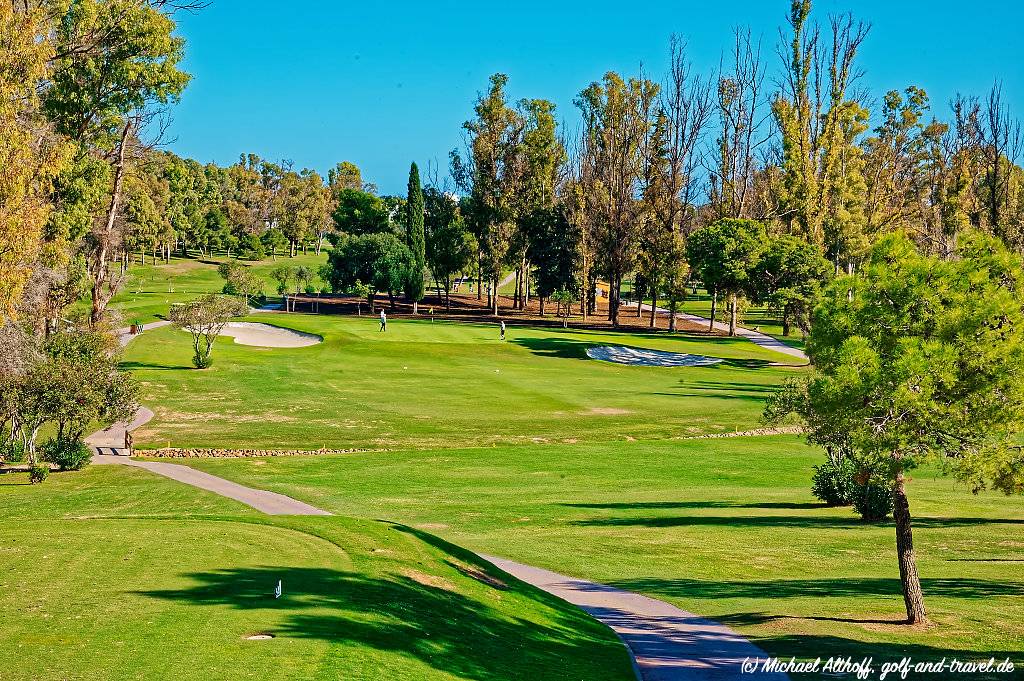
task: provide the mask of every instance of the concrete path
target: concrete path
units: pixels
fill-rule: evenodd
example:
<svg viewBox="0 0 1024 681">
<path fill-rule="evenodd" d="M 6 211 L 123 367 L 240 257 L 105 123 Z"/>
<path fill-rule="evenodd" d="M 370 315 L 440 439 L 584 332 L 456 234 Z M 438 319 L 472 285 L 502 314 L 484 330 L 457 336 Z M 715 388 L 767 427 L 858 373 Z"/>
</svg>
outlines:
<svg viewBox="0 0 1024 681">
<path fill-rule="evenodd" d="M 764 333 L 743 327 L 737 327 L 737 334 L 764 348 L 804 360 L 808 360 L 807 356 L 803 351 Z M 678 312 L 676 318 L 707 326 L 711 323 L 710 319 L 688 313 Z M 729 328 L 728 324 L 716 321 L 713 326 L 717 330 L 728 332 Z M 651 305 L 644 303 L 641 306 L 641 312 L 650 311 Z M 657 314 L 668 314 L 668 309 L 657 307 Z M 623 303 L 623 307 L 636 307 L 636 303 Z"/>
<path fill-rule="evenodd" d="M 122 347 L 126 346 L 130 341 L 139 334 L 131 334 L 130 327 L 125 327 L 114 331 Z M 165 320 L 161 320 L 141 325 L 143 331 L 159 328 L 170 325 L 172 322 Z"/>
<path fill-rule="evenodd" d="M 269 515 L 332 515 L 326 511 L 278 493 L 250 488 L 186 466 L 159 462 L 138 461 L 122 456 L 98 455 L 93 458 L 95 464 L 118 464 L 141 468 L 165 477 L 233 499 Z"/>
<path fill-rule="evenodd" d="M 730 679 L 749 679 L 759 681 L 783 681 L 789 677 L 781 673 L 743 673 L 740 665 L 746 660 L 765 659 L 768 654 L 724 625 L 682 610 L 665 602 L 605 585 L 569 577 L 538 568 L 487 555 L 482 557 L 513 576 L 577 606 L 615 631 L 632 651 L 642 681 L 714 681 Z"/>
<path fill-rule="evenodd" d="M 153 418 L 154 413 L 146 407 L 139 407 L 132 421 L 126 424 L 122 422 L 115 423 L 105 429 L 95 432 L 85 438 L 85 443 L 91 446 L 96 450 L 97 454 L 104 455 L 128 456 L 130 454 L 124 449 L 125 432 L 134 430 L 143 425 Z"/>
</svg>

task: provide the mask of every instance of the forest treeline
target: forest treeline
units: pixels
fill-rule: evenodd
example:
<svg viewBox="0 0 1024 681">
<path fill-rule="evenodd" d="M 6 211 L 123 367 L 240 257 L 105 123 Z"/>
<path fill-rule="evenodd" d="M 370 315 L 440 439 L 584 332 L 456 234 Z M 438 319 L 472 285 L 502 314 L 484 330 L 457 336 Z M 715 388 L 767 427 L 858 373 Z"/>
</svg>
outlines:
<svg viewBox="0 0 1024 681">
<path fill-rule="evenodd" d="M 169 258 L 172 252 L 260 257 L 335 244 L 324 278 L 337 291 L 403 292 L 415 302 L 422 297 L 424 276 L 449 292 L 456 274 L 478 279 L 476 293 L 498 312 L 497 282 L 514 270 L 513 306 L 524 308 L 530 296 L 574 302 L 584 315 L 595 313 L 598 288 L 608 296 L 608 319 L 618 322 L 624 281 L 639 295 L 675 308 L 697 280 L 735 313 L 741 297 L 765 301 L 783 310 L 787 321 L 806 325 L 811 298 L 819 282 L 839 271 L 855 272 L 879 234 L 906 231 L 925 253 L 952 258 L 959 233 L 972 227 L 996 235 L 1018 252 L 1024 249 L 1024 172 L 1018 164 L 1022 138 L 997 81 L 984 96 L 960 95 L 936 111 L 924 90 L 912 84 L 874 101 L 857 59 L 870 28 L 849 14 L 816 21 L 809 0 L 793 1 L 776 45 L 761 42 L 750 28 L 735 31 L 715 73 L 694 70 L 681 37 L 670 43 L 667 72 L 660 77 L 607 73 L 577 95 L 578 125 L 561 125 L 554 103 L 541 99 L 509 100 L 507 76 L 495 73 L 463 126 L 465 146 L 451 152 L 449 177 L 410 178 L 409 197 L 379 196 L 353 163 L 340 162 L 326 175 L 248 154 L 227 168 L 180 157 L 160 147 L 165 115 L 190 81 L 180 67 L 185 42 L 174 34 L 176 14 L 201 8 L 187 0 L 30 0 L 0 5 L 0 159 L 0 315 L 25 319 L 39 332 L 48 331 L 82 297 L 90 299 L 89 326 L 100 324 L 133 259 Z"/>
</svg>

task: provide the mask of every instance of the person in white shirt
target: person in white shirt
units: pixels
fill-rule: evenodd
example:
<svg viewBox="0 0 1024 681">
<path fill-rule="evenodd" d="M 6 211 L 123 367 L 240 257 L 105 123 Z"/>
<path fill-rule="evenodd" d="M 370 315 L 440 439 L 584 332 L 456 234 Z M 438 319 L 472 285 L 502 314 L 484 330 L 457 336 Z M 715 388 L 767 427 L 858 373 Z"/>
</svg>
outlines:
<svg viewBox="0 0 1024 681">
<path fill-rule="evenodd" d="M 503 342 L 505 340 L 506 328 L 505 322 L 501 319 L 500 326 L 500 338 Z"/>
<path fill-rule="evenodd" d="M 380 327 L 379 332 L 385 332 L 386 330 L 387 319 L 385 311 L 382 308 L 380 315 Z"/>
</svg>

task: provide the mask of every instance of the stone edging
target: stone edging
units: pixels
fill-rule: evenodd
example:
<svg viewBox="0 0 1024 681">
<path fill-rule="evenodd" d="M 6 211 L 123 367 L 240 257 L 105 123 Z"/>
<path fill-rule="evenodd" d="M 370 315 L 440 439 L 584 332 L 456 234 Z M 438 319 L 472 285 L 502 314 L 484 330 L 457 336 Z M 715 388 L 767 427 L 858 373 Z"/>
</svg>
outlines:
<svg viewBox="0 0 1024 681">
<path fill-rule="evenodd" d="M 136 450 L 134 455 L 152 458 L 246 458 L 265 457 L 330 455 L 386 451 L 381 449 L 334 449 L 300 450 L 246 449 L 187 448 L 171 447 L 152 450 Z"/>
<path fill-rule="evenodd" d="M 802 434 L 806 432 L 805 427 L 798 425 L 787 425 L 789 426 L 770 427 L 741 431 L 707 434 L 691 436 L 685 436 L 679 439 L 689 440 L 726 438 L 756 436 Z"/>
</svg>

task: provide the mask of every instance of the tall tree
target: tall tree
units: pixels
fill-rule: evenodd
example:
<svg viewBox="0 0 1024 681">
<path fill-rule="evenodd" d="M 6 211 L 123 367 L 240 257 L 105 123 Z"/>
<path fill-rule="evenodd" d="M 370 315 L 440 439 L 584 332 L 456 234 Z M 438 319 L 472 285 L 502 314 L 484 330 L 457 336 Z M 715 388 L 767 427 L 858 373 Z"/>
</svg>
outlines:
<svg viewBox="0 0 1024 681">
<path fill-rule="evenodd" d="M 955 260 L 920 255 L 905 235 L 888 235 L 878 240 L 861 275 L 841 277 L 828 287 L 817 310 L 806 349 L 815 367 L 810 377 L 795 382 L 770 404 L 769 416 L 795 411 L 806 421 L 811 442 L 842 445 L 859 467 L 886 481 L 893 491 L 897 556 L 908 623 L 925 623 L 926 613 L 914 548 L 908 491 L 910 470 L 930 461 L 978 490 L 990 486 L 1009 494 L 1024 491 L 1024 468 L 1020 455 L 1020 437 L 1024 429 L 1024 267 L 1019 256 L 1010 253 L 998 239 L 970 233 L 962 235 Z"/>
<path fill-rule="evenodd" d="M 579 95 L 576 102 L 583 115 L 583 133 L 581 161 L 585 167 L 581 174 L 585 184 L 583 192 L 593 238 L 593 247 L 609 286 L 609 321 L 618 326 L 622 278 L 633 269 L 638 246 L 638 234 L 644 226 L 645 210 L 640 199 L 645 153 L 653 126 L 654 106 L 659 89 L 658 85 L 642 77 L 625 80 L 617 73 L 608 72 L 601 82 L 594 82 Z"/>
<path fill-rule="evenodd" d="M 426 243 L 424 221 L 424 198 L 417 164 L 413 162 L 409 170 L 408 189 L 406 207 L 406 244 L 412 254 L 413 262 L 408 274 L 404 289 L 406 299 L 413 301 L 413 314 L 418 314 L 418 303 L 424 296 L 424 276 L 426 265 Z"/>
<path fill-rule="evenodd" d="M 452 151 L 452 172 L 459 187 L 469 194 L 472 219 L 479 231 L 478 241 L 481 249 L 481 271 L 488 277 L 490 302 L 494 315 L 498 314 L 499 305 L 497 289 L 516 224 L 516 200 L 523 172 L 522 137 L 525 126 L 522 116 L 507 104 L 505 89 L 508 79 L 507 75 L 498 73 L 490 76 L 490 87 L 487 93 L 480 95 L 474 108 L 475 118 L 462 125 L 468 136 L 468 152 L 465 159 L 456 151 Z"/>
<path fill-rule="evenodd" d="M 21 294 L 39 255 L 44 228 L 51 212 L 49 196 L 53 181 L 67 161 L 67 145 L 51 136 L 41 112 L 36 84 L 46 79 L 53 50 L 45 14 L 41 9 L 18 10 L 19 3 L 4 3 L 0 10 L 0 165 L 4 169 L 0 173 L 0 325 L 7 318 L 14 316 Z"/>
<path fill-rule="evenodd" d="M 863 232 L 865 227 L 863 161 L 858 138 L 866 130 L 867 113 L 851 90 L 860 73 L 855 66 L 855 58 L 869 27 L 847 15 L 832 18 L 830 29 L 831 44 L 823 48 L 820 28 L 810 20 L 811 0 L 792 0 L 789 20 L 791 34 L 788 49 L 779 49 L 785 56 L 784 86 L 771 105 L 782 137 L 782 178 L 778 188 L 781 217 L 789 230 L 824 248 L 837 267 L 851 267 L 866 245 Z"/>
<path fill-rule="evenodd" d="M 122 206 L 125 172 L 150 107 L 176 101 L 190 77 L 178 68 L 183 52 L 184 39 L 173 35 L 175 24 L 165 9 L 165 3 L 154 0 L 81 0 L 65 5 L 54 27 L 55 55 L 51 78 L 44 90 L 44 107 L 58 131 L 81 144 L 82 152 L 101 156 L 110 164 L 112 177 L 105 214 L 95 225 L 86 241 L 88 272 L 91 282 L 91 322 L 98 325 L 109 301 L 120 285 L 120 276 L 111 270 L 111 261 L 121 247 L 123 236 L 118 229 L 118 220 Z"/>
</svg>

